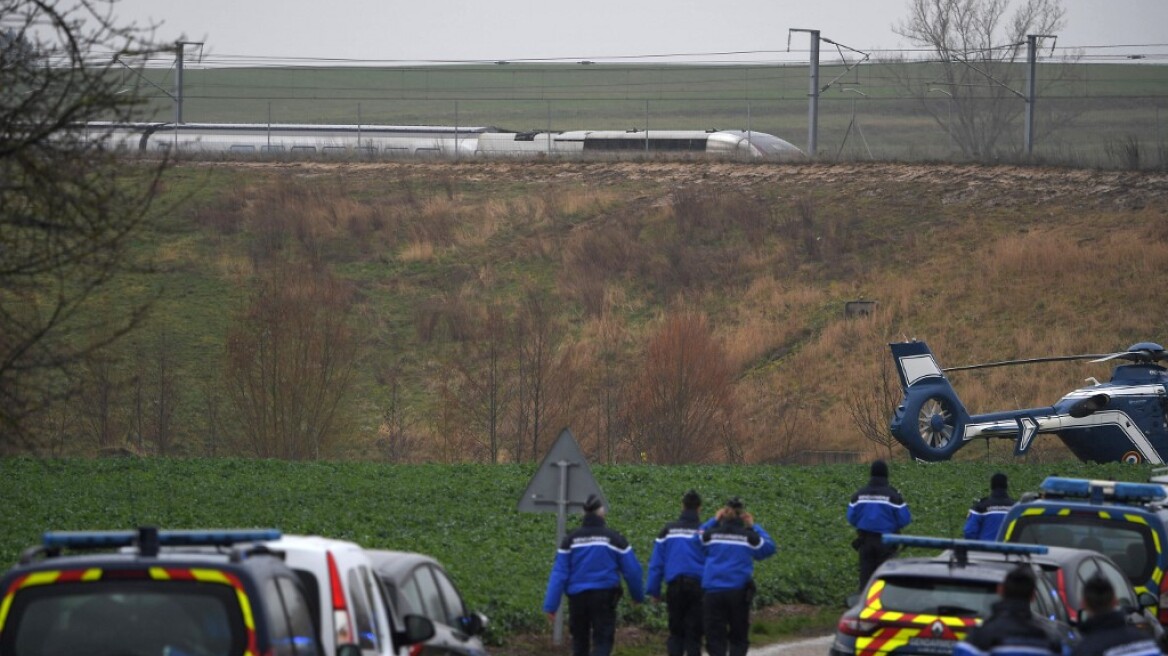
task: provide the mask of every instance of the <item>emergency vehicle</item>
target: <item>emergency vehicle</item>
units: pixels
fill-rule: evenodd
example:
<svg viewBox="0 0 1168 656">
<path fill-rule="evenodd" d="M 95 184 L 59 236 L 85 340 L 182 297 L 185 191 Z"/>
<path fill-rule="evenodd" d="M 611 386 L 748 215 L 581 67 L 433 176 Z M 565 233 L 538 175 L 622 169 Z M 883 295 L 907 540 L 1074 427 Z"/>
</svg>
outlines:
<svg viewBox="0 0 1168 656">
<path fill-rule="evenodd" d="M 1162 624 L 1168 622 L 1168 552 L 1168 496 L 1163 485 L 1155 483 L 1140 483 L 1068 478 L 1051 476 L 1040 485 L 1040 498 L 1024 500 L 1012 508 L 1003 522 L 999 540 L 1004 542 L 1052 545 L 1094 550 L 1107 556 L 1119 566 L 1138 594 L 1149 592 L 1158 600 L 1157 617 Z"/>
<path fill-rule="evenodd" d="M 26 550 L 18 563 L 0 578 L 0 654 L 18 656 L 45 656 L 53 654 L 85 654 L 92 656 L 155 654 L 193 656 L 323 656 L 302 580 L 274 552 L 255 542 L 280 538 L 276 530 L 161 531 L 148 527 L 132 531 L 45 532 L 41 545 Z M 163 547 L 214 547 L 222 552 L 163 552 Z M 358 646 L 349 644 L 337 648 L 336 656 L 361 656 Z"/>
<path fill-rule="evenodd" d="M 884 543 L 904 546 L 951 550 L 943 555 L 928 557 L 895 558 L 887 561 L 876 570 L 860 595 L 840 618 L 830 651 L 831 656 L 944 656 L 952 653 L 957 642 L 990 615 L 993 604 L 1000 600 L 997 588 L 1009 572 L 1022 562 L 1034 567 L 1037 590 L 1031 606 L 1037 620 L 1048 624 L 1071 644 L 1077 642 L 1078 636 L 1059 597 L 1036 564 L 1030 563 L 1029 555 L 1046 553 L 1046 547 L 1038 545 L 1017 545 L 975 540 L 961 540 L 913 536 L 885 535 Z M 1001 553 L 1009 556 L 1001 560 L 982 561 L 970 556 L 973 552 Z"/>
</svg>

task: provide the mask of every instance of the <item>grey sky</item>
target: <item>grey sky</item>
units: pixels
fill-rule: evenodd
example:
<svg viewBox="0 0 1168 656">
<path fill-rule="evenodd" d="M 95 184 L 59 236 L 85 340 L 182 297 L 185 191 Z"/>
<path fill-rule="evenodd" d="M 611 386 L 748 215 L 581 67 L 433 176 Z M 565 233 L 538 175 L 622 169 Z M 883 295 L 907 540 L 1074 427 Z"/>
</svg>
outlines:
<svg viewBox="0 0 1168 656">
<path fill-rule="evenodd" d="M 789 28 L 818 28 L 824 38 L 864 51 L 908 47 L 890 28 L 906 14 L 907 0 L 593 0 L 572 2 L 553 0 L 120 0 L 114 8 L 122 23 L 134 21 L 141 25 L 160 23 L 158 39 L 205 41 L 206 64 L 215 65 L 236 57 L 321 58 L 407 62 L 440 60 L 603 59 L 622 56 L 685 53 L 684 61 L 716 60 L 695 53 L 754 51 L 781 51 L 731 57 L 735 60 L 805 61 L 809 35 L 793 34 L 789 47 L 802 53 L 787 53 Z M 1168 0 L 1063 0 L 1067 25 L 1058 35 L 1059 48 L 1168 43 Z M 1168 52 L 1168 48 L 1128 48 L 1088 50 L 1091 56 Z M 825 44 L 824 63 L 837 55 Z"/>
</svg>

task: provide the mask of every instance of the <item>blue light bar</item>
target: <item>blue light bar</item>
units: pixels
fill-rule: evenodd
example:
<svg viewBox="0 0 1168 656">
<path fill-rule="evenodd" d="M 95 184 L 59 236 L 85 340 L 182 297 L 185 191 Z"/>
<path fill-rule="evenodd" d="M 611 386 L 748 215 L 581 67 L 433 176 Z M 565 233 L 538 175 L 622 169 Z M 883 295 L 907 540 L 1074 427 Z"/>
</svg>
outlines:
<svg viewBox="0 0 1168 656">
<path fill-rule="evenodd" d="M 882 544 L 929 548 L 989 552 L 1007 554 L 1036 554 L 1040 555 L 1048 553 L 1048 548 L 1043 545 L 1011 543 L 977 540 L 955 539 L 887 534 L 882 536 Z"/>
<path fill-rule="evenodd" d="M 1142 502 L 1165 499 L 1168 495 L 1161 485 L 1146 483 L 1122 482 L 1103 480 L 1076 479 L 1052 476 L 1046 478 L 1039 488 L 1044 492 L 1069 497 L 1094 498 L 1118 501 L 1131 501 Z"/>
<path fill-rule="evenodd" d="M 277 529 L 231 529 L 227 530 L 166 530 L 158 532 L 158 546 L 227 546 L 242 542 L 255 542 L 279 540 L 283 533 Z M 50 531 L 43 534 L 42 543 L 45 548 L 98 549 L 106 548 L 110 549 L 137 545 L 142 532 L 135 530 L 122 531 Z"/>
</svg>

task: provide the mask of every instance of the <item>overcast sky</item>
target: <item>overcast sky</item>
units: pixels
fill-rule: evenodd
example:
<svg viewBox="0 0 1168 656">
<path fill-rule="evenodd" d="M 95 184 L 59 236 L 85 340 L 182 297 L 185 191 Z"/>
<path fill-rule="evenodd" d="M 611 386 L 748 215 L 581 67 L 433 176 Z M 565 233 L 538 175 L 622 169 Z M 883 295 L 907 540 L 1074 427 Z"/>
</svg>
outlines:
<svg viewBox="0 0 1168 656">
<path fill-rule="evenodd" d="M 906 15 L 907 0 L 532 0 L 119 0 L 114 9 L 121 23 L 159 24 L 158 39 L 204 41 L 205 64 L 225 63 L 236 57 L 265 57 L 409 62 L 459 60 L 514 60 L 550 58 L 601 60 L 617 57 L 683 53 L 682 61 L 721 60 L 700 53 L 753 52 L 732 57 L 736 60 L 806 61 L 808 34 L 792 34 L 788 55 L 788 33 L 790 28 L 819 29 L 822 36 L 863 52 L 908 47 L 890 28 Z M 1063 0 L 1067 24 L 1058 34 L 1057 47 L 1120 46 L 1168 43 L 1168 0 Z M 1092 55 L 1168 52 L 1168 48 L 1130 47 L 1087 51 Z M 825 44 L 824 61 L 835 55 L 833 46 Z"/>
</svg>

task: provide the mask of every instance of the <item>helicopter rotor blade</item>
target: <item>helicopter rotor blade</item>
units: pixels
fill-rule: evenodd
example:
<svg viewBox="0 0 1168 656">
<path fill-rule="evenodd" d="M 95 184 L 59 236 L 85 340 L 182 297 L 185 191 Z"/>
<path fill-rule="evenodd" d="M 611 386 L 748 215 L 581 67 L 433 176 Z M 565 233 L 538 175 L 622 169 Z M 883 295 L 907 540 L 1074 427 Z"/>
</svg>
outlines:
<svg viewBox="0 0 1168 656">
<path fill-rule="evenodd" d="M 942 371 L 953 371 L 968 370 L 1025 364 L 1065 361 L 1094 359 L 1093 362 L 1101 362 L 1114 356 L 1124 355 L 1113 353 L 1111 354 L 1086 354 L 1010 360 L 969 365 L 958 366 L 943 368 Z"/>
</svg>

